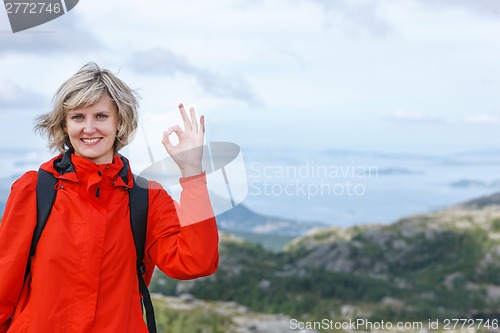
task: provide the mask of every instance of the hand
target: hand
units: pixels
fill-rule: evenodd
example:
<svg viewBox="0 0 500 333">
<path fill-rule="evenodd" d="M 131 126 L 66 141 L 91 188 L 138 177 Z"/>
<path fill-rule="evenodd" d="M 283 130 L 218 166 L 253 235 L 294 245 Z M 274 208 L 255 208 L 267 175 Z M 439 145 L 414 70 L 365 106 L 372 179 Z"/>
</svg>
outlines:
<svg viewBox="0 0 500 333">
<path fill-rule="evenodd" d="M 195 111 L 193 107 L 190 108 L 190 119 L 188 116 L 181 102 L 179 105 L 179 109 L 184 125 L 184 130 L 178 125 L 174 125 L 164 132 L 162 143 L 168 152 L 180 169 L 183 177 L 186 177 L 202 173 L 202 166 L 203 144 L 205 128 L 204 123 L 204 115 L 201 116 L 199 126 L 197 121 Z M 178 136 L 179 142 L 177 145 L 173 145 L 169 139 L 169 137 L 173 132 Z"/>
</svg>

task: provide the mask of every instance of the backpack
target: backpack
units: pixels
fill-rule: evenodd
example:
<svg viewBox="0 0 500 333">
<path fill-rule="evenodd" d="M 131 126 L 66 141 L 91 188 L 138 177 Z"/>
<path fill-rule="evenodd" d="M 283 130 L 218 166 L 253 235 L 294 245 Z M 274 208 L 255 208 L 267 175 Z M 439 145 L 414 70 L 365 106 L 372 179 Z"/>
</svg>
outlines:
<svg viewBox="0 0 500 333">
<path fill-rule="evenodd" d="M 129 191 L 130 222 L 136 249 L 137 261 L 137 271 L 140 291 L 142 296 L 142 300 L 146 313 L 147 326 L 150 333 L 157 333 L 154 314 L 154 310 L 149 292 L 143 277 L 145 270 L 145 266 L 143 262 L 146 233 L 148 208 L 148 184 L 145 178 L 134 175 L 134 185 Z M 31 264 L 31 258 L 35 252 L 37 244 L 50 213 L 55 199 L 56 193 L 55 187 L 57 180 L 52 173 L 39 169 L 36 189 L 37 221 L 30 249 L 30 254 L 26 271 L 26 277 L 29 273 Z"/>
</svg>

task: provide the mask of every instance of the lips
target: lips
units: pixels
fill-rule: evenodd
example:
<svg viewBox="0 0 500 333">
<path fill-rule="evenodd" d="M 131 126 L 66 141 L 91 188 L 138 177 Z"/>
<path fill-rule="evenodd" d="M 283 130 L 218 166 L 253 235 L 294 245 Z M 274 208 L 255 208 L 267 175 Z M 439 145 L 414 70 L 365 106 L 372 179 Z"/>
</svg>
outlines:
<svg viewBox="0 0 500 333">
<path fill-rule="evenodd" d="M 80 139 L 83 143 L 88 144 L 95 144 L 102 140 L 102 138 L 82 138 Z"/>
</svg>

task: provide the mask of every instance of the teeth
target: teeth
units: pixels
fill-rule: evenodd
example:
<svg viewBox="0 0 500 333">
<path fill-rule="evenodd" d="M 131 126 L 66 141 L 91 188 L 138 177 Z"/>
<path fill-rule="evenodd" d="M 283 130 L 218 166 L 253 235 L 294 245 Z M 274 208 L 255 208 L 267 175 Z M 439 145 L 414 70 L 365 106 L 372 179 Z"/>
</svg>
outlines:
<svg viewBox="0 0 500 333">
<path fill-rule="evenodd" d="M 99 141 L 101 139 L 82 139 L 83 142 L 88 143 L 95 143 Z"/>
</svg>

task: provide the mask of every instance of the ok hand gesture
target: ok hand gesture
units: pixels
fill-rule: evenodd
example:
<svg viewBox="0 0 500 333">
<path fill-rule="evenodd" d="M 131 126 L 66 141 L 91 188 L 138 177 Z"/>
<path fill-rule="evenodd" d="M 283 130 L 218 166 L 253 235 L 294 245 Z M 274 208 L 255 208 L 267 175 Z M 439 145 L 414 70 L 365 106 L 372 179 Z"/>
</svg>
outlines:
<svg viewBox="0 0 500 333">
<path fill-rule="evenodd" d="M 162 142 L 167 151 L 179 167 L 183 176 L 186 177 L 202 173 L 202 166 L 203 144 L 205 128 L 204 123 L 204 116 L 202 115 L 198 124 L 195 111 L 193 107 L 190 108 L 190 116 L 189 118 L 181 102 L 179 105 L 179 109 L 184 125 L 184 131 L 178 124 L 171 127 L 166 131 L 164 133 Z M 173 133 L 177 134 L 179 141 L 178 145 L 173 145 L 168 137 Z"/>
</svg>

